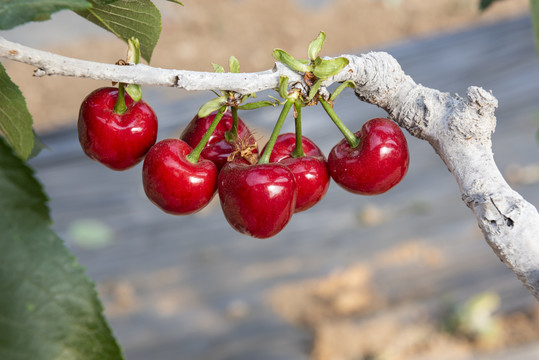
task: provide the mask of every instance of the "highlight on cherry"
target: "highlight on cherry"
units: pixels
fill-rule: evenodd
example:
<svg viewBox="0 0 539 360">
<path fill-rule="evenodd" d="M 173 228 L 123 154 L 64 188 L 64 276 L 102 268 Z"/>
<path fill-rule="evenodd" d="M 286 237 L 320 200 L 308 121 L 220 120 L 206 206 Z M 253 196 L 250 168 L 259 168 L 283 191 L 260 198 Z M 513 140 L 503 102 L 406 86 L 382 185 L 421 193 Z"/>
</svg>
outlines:
<svg viewBox="0 0 539 360">
<path fill-rule="evenodd" d="M 158 126 L 157 118 L 151 107 L 143 101 L 141 86 L 134 84 L 123 84 L 94 90 L 81 104 L 78 123 L 79 138 L 83 151 L 92 159 L 114 170 L 127 170 L 142 161 L 142 185 L 149 200 L 164 212 L 175 215 L 187 215 L 195 213 L 206 207 L 217 194 L 223 215 L 233 229 L 243 234 L 257 238 L 270 238 L 283 230 L 295 214 L 312 208 L 324 198 L 332 180 L 345 190 L 355 194 L 374 195 L 385 193 L 394 187 L 404 178 L 409 166 L 409 156 L 406 138 L 397 124 L 388 118 L 376 118 L 365 121 L 360 129 L 354 132 L 348 129 L 333 109 L 335 101 L 345 88 L 354 88 L 355 84 L 350 81 L 343 82 L 331 93 L 324 85 L 324 81 L 344 70 L 349 63 L 346 57 L 323 59 L 318 55 L 326 38 L 325 33 L 321 32 L 308 46 L 308 59 L 296 59 L 284 50 L 276 49 L 272 53 L 275 59 L 302 76 L 303 82 L 289 83 L 288 77 L 281 77 L 277 91 L 279 98 L 269 96 L 269 100 L 246 101 L 257 98 L 257 94 L 241 94 L 231 91 L 218 91 L 215 98 L 202 105 L 191 120 L 184 119 L 187 124 L 178 138 L 169 138 L 156 143 Z M 343 136 L 326 156 L 314 142 L 303 134 L 302 109 L 307 106 L 320 105 Z M 281 107 L 271 134 L 261 150 L 252 129 L 238 116 L 241 111 L 259 109 L 266 106 Z M 140 47 L 136 39 L 130 39 L 126 64 L 140 63 Z M 281 133 L 281 129 L 291 111 L 294 119 L 295 132 Z M 240 73 L 240 62 L 231 55 L 228 66 L 231 73 Z M 213 63 L 214 72 L 225 73 L 225 68 Z"/>
</svg>

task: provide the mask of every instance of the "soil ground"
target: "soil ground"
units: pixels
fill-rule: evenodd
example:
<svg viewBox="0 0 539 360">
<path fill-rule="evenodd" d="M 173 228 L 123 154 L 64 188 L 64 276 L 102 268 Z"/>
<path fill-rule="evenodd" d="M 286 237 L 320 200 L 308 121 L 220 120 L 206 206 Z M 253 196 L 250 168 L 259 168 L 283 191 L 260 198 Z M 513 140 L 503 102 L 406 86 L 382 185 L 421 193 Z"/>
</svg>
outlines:
<svg viewBox="0 0 539 360">
<path fill-rule="evenodd" d="M 212 71 L 211 62 L 227 65 L 229 56 L 234 55 L 240 60 L 242 70 L 247 72 L 265 70 L 273 65 L 271 53 L 274 48 L 283 48 L 297 57 L 305 57 L 307 44 L 322 30 L 326 32 L 327 38 L 323 51 L 323 55 L 337 55 L 348 52 L 358 52 L 418 36 L 455 30 L 463 27 L 514 16 L 528 11 L 528 0 L 509 0 L 497 2 L 483 13 L 478 10 L 478 1 L 462 0 L 332 0 L 321 1 L 277 0 L 268 1 L 248 0 L 186 0 L 183 7 L 166 1 L 156 2 L 164 15 L 162 35 L 152 58 L 152 66 L 193 70 Z M 59 127 L 74 124 L 78 111 L 78 105 L 87 93 L 97 87 L 109 84 L 55 77 L 35 79 L 31 77 L 33 69 L 21 64 L 7 63 L 8 72 L 25 94 L 38 131 L 49 131 Z M 76 17 L 63 25 L 61 16 L 49 22 L 24 26 L 2 35 L 10 39 L 15 35 L 29 32 L 44 39 L 44 45 L 38 48 L 49 50 L 66 56 L 111 63 L 125 57 L 126 47 L 123 43 L 97 27 L 94 33 L 90 30 L 80 31 L 82 19 Z M 51 23 L 56 27 L 56 32 L 50 33 Z M 176 91 L 173 96 L 182 96 L 186 93 Z"/>
</svg>

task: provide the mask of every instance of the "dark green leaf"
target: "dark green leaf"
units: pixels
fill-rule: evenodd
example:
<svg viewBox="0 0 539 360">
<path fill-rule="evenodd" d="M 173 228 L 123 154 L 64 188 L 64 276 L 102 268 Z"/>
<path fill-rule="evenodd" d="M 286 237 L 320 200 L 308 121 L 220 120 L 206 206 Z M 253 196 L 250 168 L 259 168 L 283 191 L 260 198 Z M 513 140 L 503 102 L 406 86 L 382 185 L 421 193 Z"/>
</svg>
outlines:
<svg viewBox="0 0 539 360">
<path fill-rule="evenodd" d="M 341 58 L 336 58 L 328 60 L 322 60 L 322 62 L 314 68 L 313 73 L 317 78 L 325 78 L 336 75 L 341 71 L 349 64 L 349 60 L 343 57 L 339 57 Z"/>
<path fill-rule="evenodd" d="M 34 135 L 32 129 L 32 125 L 33 119 L 27 108 L 26 102 L 24 97 L 17 85 L 12 82 L 2 64 L 0 62 L 0 131 L 19 156 L 26 160 L 32 151 L 34 140 Z"/>
<path fill-rule="evenodd" d="M 481 0 L 479 6 L 480 10 L 485 10 L 495 2 L 501 0 Z"/>
<path fill-rule="evenodd" d="M 168 0 L 166 1 L 172 2 L 178 4 L 182 6 L 184 6 L 184 4 L 177 0 Z"/>
<path fill-rule="evenodd" d="M 293 57 L 285 51 L 280 49 L 275 49 L 273 52 L 273 57 L 291 69 L 298 72 L 306 72 L 310 71 L 310 66 L 306 65 L 305 61 L 298 60 Z"/>
<path fill-rule="evenodd" d="M 531 14 L 533 24 L 534 34 L 536 47 L 539 51 L 539 0 L 530 0 Z"/>
<path fill-rule="evenodd" d="M 111 4 L 107 5 L 100 4 L 95 0 L 90 0 L 94 6 L 88 10 L 76 12 L 81 16 L 107 30 L 111 32 L 121 39 L 127 42 L 132 37 L 138 38 L 140 42 L 142 57 L 150 62 L 152 54 L 160 35 L 161 29 L 161 15 L 159 11 L 150 0 L 118 0 Z"/>
<path fill-rule="evenodd" d="M 86 276 L 83 268 L 69 252 L 55 233 L 50 229 L 51 221 L 46 197 L 41 186 L 35 178 L 31 169 L 19 158 L 14 155 L 10 147 L 0 138 L 0 229 L 0 316 L 0 359 L 18 360 L 53 359 L 114 360 L 122 359 L 122 354 L 102 314 L 102 306 L 98 300 L 94 285 Z"/>
<path fill-rule="evenodd" d="M 42 21 L 50 19 L 50 15 L 62 9 L 69 9 L 79 11 L 86 9 L 90 7 L 90 3 L 85 0 L 0 0 L 0 30 L 6 30 L 25 23 L 33 21 Z"/>
<path fill-rule="evenodd" d="M 310 60 L 315 60 L 317 57 L 323 45 L 326 38 L 326 36 L 324 32 L 320 32 L 317 38 L 310 43 L 308 47 L 308 55 Z"/>
<path fill-rule="evenodd" d="M 248 103 L 240 106 L 239 105 L 238 109 L 243 110 L 252 110 L 257 109 L 268 106 L 275 106 L 279 104 L 271 101 L 265 100 L 266 101 L 261 101 Z"/>
<path fill-rule="evenodd" d="M 229 61 L 229 68 L 231 73 L 240 73 L 240 66 L 239 62 L 237 58 L 233 56 L 230 56 Z"/>
<path fill-rule="evenodd" d="M 226 101 L 226 97 L 225 96 L 221 96 L 213 99 L 207 102 L 201 106 L 198 113 L 198 117 L 200 118 L 208 116 L 210 114 L 215 111 L 220 109 Z"/>
</svg>

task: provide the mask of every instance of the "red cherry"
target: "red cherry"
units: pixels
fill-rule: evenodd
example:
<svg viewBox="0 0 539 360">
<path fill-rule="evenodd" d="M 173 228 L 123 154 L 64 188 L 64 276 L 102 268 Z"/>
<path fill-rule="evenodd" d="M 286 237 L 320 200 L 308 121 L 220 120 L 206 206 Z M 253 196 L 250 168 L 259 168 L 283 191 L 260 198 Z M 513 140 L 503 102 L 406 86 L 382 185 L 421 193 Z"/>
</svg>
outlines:
<svg viewBox="0 0 539 360">
<path fill-rule="evenodd" d="M 261 164 L 249 165 L 245 159 L 236 159 L 223 167 L 218 177 L 218 188 L 221 205 L 225 217 L 231 226 L 238 232 L 258 238 L 266 238 L 276 235 L 287 225 L 293 215 L 297 194 L 296 186 L 293 173 L 285 166 L 278 164 Z"/>
<path fill-rule="evenodd" d="M 216 192 L 218 171 L 214 163 L 201 157 L 196 164 L 191 162 L 185 157 L 193 150 L 187 143 L 178 139 L 165 139 L 154 145 L 147 154 L 143 164 L 143 186 L 146 194 L 151 201 L 165 212 L 177 215 L 187 215 L 198 211 L 208 204 Z"/>
<path fill-rule="evenodd" d="M 230 143 L 225 138 L 225 133 L 232 128 L 233 118 L 231 112 L 225 112 L 222 118 L 211 136 L 201 154 L 206 159 L 213 161 L 217 166 L 219 170 L 226 164 L 230 154 L 238 150 L 242 150 L 249 146 L 252 147 L 252 153 L 258 153 L 255 140 L 250 131 L 241 119 L 238 117 L 238 126 L 237 139 L 236 143 Z M 187 126 L 179 137 L 194 148 L 203 137 L 218 112 L 214 112 L 206 117 L 200 118 L 196 115 Z"/>
<path fill-rule="evenodd" d="M 118 94 L 118 89 L 113 87 L 104 87 L 96 90 L 89 94 L 81 104 L 78 121 L 78 133 L 81 146 L 86 155 L 92 159 L 97 161 L 114 170 L 124 170 L 132 167 L 141 161 L 150 148 L 156 141 L 158 125 L 156 116 L 151 107 L 143 101 L 134 102 L 126 92 L 125 101 L 128 110 L 122 114 L 114 113 L 114 107 Z"/>
<path fill-rule="evenodd" d="M 357 147 L 351 148 L 348 142 L 344 139 L 334 146 L 328 158 L 328 165 L 331 177 L 343 188 L 354 193 L 366 195 L 377 195 L 387 191 L 399 183 L 406 174 L 409 162 L 409 157 L 406 139 L 400 128 L 391 120 L 383 118 L 375 118 L 366 122 L 361 129 L 354 134 L 359 137 L 360 142 Z"/>
<path fill-rule="evenodd" d="M 288 167 L 294 175 L 298 191 L 295 213 L 309 209 L 321 200 L 328 190 L 330 178 L 325 157 L 322 152 L 315 143 L 306 137 L 302 135 L 302 146 L 305 156 L 295 158 L 291 155 L 295 147 L 295 133 L 285 133 L 278 136 L 270 157 L 270 162 L 278 162 Z"/>
</svg>

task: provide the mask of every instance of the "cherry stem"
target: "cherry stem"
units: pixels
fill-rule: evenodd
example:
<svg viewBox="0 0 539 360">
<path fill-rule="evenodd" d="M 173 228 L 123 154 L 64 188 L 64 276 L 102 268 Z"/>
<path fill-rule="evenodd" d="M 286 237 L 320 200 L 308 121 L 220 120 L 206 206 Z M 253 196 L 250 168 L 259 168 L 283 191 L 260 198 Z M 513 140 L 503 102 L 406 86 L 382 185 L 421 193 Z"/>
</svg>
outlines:
<svg viewBox="0 0 539 360">
<path fill-rule="evenodd" d="M 263 153 L 259 159 L 258 164 L 268 164 L 270 156 L 285 119 L 296 99 L 292 98 L 288 98 L 288 99 L 284 105 L 276 124 L 275 125 L 272 133 L 266 145 L 265 149 Z"/>
<path fill-rule="evenodd" d="M 295 111 L 295 146 L 291 154 L 294 159 L 300 157 L 305 156 L 302 145 L 302 133 L 301 116 L 301 112 L 302 106 L 300 103 L 296 102 L 294 103 Z"/>
<path fill-rule="evenodd" d="M 125 84 L 120 82 L 119 86 L 117 99 L 113 109 L 116 114 L 121 115 L 123 114 L 127 111 L 127 107 L 125 103 Z"/>
<path fill-rule="evenodd" d="M 222 118 L 228 106 L 222 106 L 219 110 L 206 132 L 197 145 L 186 157 L 189 162 L 193 163 L 197 163 L 200 157 L 202 151 L 206 145 L 209 139 L 215 130 L 218 124 Z"/>
<path fill-rule="evenodd" d="M 238 116 L 238 108 L 232 105 L 231 110 L 232 114 L 232 118 L 233 120 L 231 129 L 225 132 L 224 136 L 226 141 L 233 144 L 236 143 L 238 134 L 238 121 L 239 123 Z"/>
<path fill-rule="evenodd" d="M 357 136 L 347 128 L 337 115 L 330 104 L 324 99 L 320 98 L 319 100 L 325 110 L 329 116 L 344 136 L 352 149 L 356 147 L 360 144 L 360 138 Z"/>
</svg>

